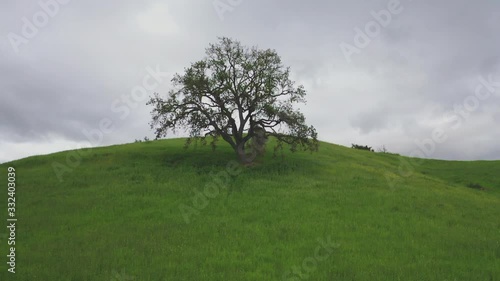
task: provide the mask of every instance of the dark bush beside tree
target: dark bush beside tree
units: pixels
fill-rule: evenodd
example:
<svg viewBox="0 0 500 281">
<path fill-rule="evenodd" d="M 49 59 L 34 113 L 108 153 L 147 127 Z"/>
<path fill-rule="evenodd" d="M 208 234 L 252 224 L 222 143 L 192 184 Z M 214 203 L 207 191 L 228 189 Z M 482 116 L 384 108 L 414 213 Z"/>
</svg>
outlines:
<svg viewBox="0 0 500 281">
<path fill-rule="evenodd" d="M 363 145 L 352 144 L 351 148 L 363 150 L 365 150 L 373 152 L 375 151 L 371 148 L 373 147 L 366 146 L 368 145 L 362 146 Z"/>
</svg>

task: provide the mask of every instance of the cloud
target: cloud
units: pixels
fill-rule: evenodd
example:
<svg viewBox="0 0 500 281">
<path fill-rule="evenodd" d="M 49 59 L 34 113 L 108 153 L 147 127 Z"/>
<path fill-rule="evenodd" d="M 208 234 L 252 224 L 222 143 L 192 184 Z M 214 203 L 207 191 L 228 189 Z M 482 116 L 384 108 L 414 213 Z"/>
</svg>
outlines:
<svg viewBox="0 0 500 281">
<path fill-rule="evenodd" d="M 210 1 L 195 0 L 187 2 L 147 0 L 138 2 L 130 0 L 98 2 L 84 1 L 69 1 L 27 44 L 21 45 L 17 54 L 6 36 L 11 32 L 21 33 L 23 26 L 22 17 L 31 18 L 40 8 L 36 1 L 3 1 L 0 7 L 0 141 L 2 145 L 1 162 L 36 154 L 61 150 L 86 140 L 82 130 L 96 129 L 103 118 L 112 119 L 116 131 L 106 135 L 100 145 L 131 142 L 135 139 L 154 135 L 149 128 L 150 110 L 143 101 L 137 103 L 125 120 L 112 110 L 112 104 L 141 84 L 147 68 L 158 65 L 163 71 L 180 72 L 191 63 L 203 57 L 205 48 L 219 36 L 229 36 L 240 40 L 244 44 L 276 49 L 286 65 L 290 66 L 295 80 L 306 87 L 308 104 L 300 107 L 310 123 L 316 126 L 322 140 L 347 145 L 358 143 L 378 147 L 384 144 L 391 151 L 407 155 L 416 148 L 415 141 L 427 138 L 434 128 L 443 125 L 443 115 L 474 93 L 479 77 L 493 75 L 500 78 L 500 36 L 500 4 L 496 1 L 400 1 L 404 8 L 369 44 L 347 62 L 339 46 L 343 42 L 353 42 L 356 27 L 363 27 L 373 19 L 372 13 L 386 8 L 390 1 L 317 1 L 313 3 L 295 0 L 284 2 L 262 1 L 243 1 L 225 13 L 222 21 Z M 497 147 L 500 104 L 500 88 L 496 94 L 480 104 L 458 130 L 450 130 L 447 142 L 439 146 L 431 157 L 450 159 L 500 159 L 500 153 Z M 170 87 L 167 80 L 154 91 L 166 93 Z"/>
<path fill-rule="evenodd" d="M 159 35 L 174 34 L 179 32 L 179 28 L 175 22 L 170 14 L 169 9 L 166 3 L 158 2 L 152 4 L 148 9 L 138 14 L 136 18 L 137 22 L 142 29 L 146 32 L 155 34 Z"/>
</svg>

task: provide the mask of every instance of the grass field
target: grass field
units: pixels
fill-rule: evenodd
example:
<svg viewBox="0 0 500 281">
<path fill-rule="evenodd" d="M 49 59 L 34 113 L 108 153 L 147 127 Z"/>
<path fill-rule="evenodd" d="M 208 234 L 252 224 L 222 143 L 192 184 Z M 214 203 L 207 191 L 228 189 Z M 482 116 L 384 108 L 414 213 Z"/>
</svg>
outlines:
<svg viewBox="0 0 500 281">
<path fill-rule="evenodd" d="M 183 140 L 175 139 L 90 149 L 32 157 L 0 165 L 1 184 L 0 209 L 7 226 L 7 167 L 16 168 L 16 274 L 7 272 L 7 228 L 0 231 L 1 247 L 0 280 L 74 280 L 105 281 L 146 280 L 394 280 L 408 281 L 415 280 L 500 280 L 500 161 L 460 162 L 409 159 L 390 154 L 370 153 L 321 142 L 319 153 L 286 153 L 284 159 L 268 155 L 252 167 L 233 166 L 234 153 L 223 144 L 213 153 L 209 147 L 193 147 L 183 151 Z M 66 164 L 67 158 L 74 164 L 64 171 L 61 183 L 53 169 L 53 163 Z M 415 164 L 412 171 L 402 174 L 400 167 L 402 162 Z M 469 184 L 477 184 L 485 189 L 469 188 Z"/>
</svg>

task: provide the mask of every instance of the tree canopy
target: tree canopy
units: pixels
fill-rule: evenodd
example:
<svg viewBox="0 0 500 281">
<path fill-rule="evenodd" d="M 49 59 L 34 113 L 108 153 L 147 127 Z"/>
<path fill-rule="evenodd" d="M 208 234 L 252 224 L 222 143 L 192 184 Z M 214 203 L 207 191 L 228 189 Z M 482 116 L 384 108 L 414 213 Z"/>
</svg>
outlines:
<svg viewBox="0 0 500 281">
<path fill-rule="evenodd" d="M 155 130 L 157 139 L 166 136 L 168 131 L 175 132 L 183 128 L 189 132 L 188 145 L 194 140 L 200 140 L 206 145 L 208 140 L 214 149 L 219 138 L 229 143 L 243 163 L 251 163 L 258 155 L 263 153 L 268 138 L 273 136 L 276 140 L 274 151 L 283 150 L 283 145 L 288 144 L 292 152 L 300 149 L 314 151 L 318 149 L 317 133 L 314 127 L 306 125 L 304 115 L 292 106 L 298 103 L 305 103 L 306 91 L 302 85 L 297 86 L 290 79 L 290 68 L 283 66 L 281 59 L 275 51 L 270 49 L 262 50 L 255 47 L 246 47 L 236 40 L 223 37 L 215 44 L 210 44 L 206 51 L 206 57 L 202 60 L 193 63 L 180 74 L 176 74 L 172 80 L 173 88 L 165 98 L 156 93 L 147 104 L 153 106 L 151 128 Z"/>
</svg>

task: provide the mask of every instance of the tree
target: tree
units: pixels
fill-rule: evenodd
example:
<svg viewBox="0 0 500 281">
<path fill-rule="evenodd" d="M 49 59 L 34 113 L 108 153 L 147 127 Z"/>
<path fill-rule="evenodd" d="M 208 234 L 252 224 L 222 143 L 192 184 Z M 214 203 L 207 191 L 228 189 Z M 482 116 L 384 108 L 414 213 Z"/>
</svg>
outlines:
<svg viewBox="0 0 500 281">
<path fill-rule="evenodd" d="M 377 152 L 382 153 L 389 153 L 385 145 L 382 145 L 377 151 Z"/>
<path fill-rule="evenodd" d="M 217 141 L 221 138 L 231 145 L 242 163 L 251 163 L 256 157 L 264 152 L 266 142 L 269 137 L 274 137 L 277 141 L 273 151 L 283 150 L 283 144 L 288 144 L 292 152 L 299 149 L 317 151 L 318 146 L 317 133 L 314 127 L 306 125 L 304 115 L 292 106 L 297 103 L 305 103 L 306 92 L 303 86 L 296 86 L 290 79 L 290 68 L 284 66 L 275 50 L 262 50 L 255 47 L 250 48 L 242 46 L 240 42 L 225 37 L 219 39 L 218 43 L 209 45 L 204 59 L 191 64 L 182 75 L 176 74 L 172 80 L 173 88 L 165 100 L 157 93 L 148 101 L 147 105 L 153 105 L 151 127 L 156 133 L 157 138 L 166 136 L 168 131 L 175 132 L 183 128 L 189 131 L 188 145 L 194 140 L 200 140 L 207 145 L 206 137 L 211 137 L 211 144 L 214 149 Z"/>
</svg>

